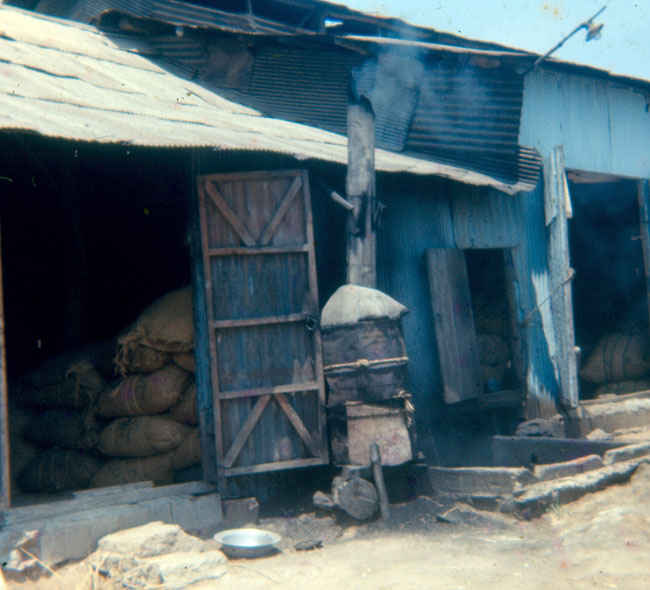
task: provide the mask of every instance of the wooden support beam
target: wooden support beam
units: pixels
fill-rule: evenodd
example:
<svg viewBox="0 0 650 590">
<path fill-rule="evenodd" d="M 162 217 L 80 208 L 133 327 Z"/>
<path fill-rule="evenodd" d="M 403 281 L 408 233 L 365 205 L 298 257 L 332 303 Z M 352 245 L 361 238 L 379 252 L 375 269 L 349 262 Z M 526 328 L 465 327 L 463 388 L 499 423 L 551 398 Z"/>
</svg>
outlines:
<svg viewBox="0 0 650 590">
<path fill-rule="evenodd" d="M 650 323 L 650 230 L 649 226 L 650 218 L 650 193 L 648 180 L 640 180 L 638 183 L 638 200 L 640 224 L 640 232 L 643 255 L 645 272 L 646 291 L 649 325 Z"/>
<path fill-rule="evenodd" d="M 351 99 L 348 108 L 348 166 L 346 182 L 347 201 L 355 208 L 349 214 L 347 225 L 347 283 L 376 288 L 376 239 L 373 218 L 373 210 L 375 206 L 375 163 L 374 159 L 375 143 L 375 120 L 371 105 L 367 99 L 363 98 L 356 100 Z"/>
</svg>

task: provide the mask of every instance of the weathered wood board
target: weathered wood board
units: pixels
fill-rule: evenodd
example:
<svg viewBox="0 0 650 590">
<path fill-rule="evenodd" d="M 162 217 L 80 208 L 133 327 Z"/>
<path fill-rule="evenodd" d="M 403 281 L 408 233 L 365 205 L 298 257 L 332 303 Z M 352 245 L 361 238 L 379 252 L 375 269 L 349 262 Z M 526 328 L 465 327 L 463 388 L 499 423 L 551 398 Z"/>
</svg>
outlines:
<svg viewBox="0 0 650 590">
<path fill-rule="evenodd" d="M 550 280 L 551 306 L 557 342 L 557 364 L 559 369 L 560 391 L 560 403 L 566 408 L 577 408 L 579 398 L 571 280 L 573 275 L 570 263 L 568 233 L 568 219 L 572 215 L 562 147 L 558 145 L 545 161 L 544 170 L 545 192 L 544 191 L 546 224 L 548 228 L 548 257 Z"/>
<path fill-rule="evenodd" d="M 482 394 L 482 385 L 478 345 L 474 322 L 466 263 L 463 251 L 455 249 L 427 249 L 426 254 L 426 262 L 431 294 L 431 302 L 443 384 L 445 402 L 451 404 L 477 398 Z"/>
</svg>

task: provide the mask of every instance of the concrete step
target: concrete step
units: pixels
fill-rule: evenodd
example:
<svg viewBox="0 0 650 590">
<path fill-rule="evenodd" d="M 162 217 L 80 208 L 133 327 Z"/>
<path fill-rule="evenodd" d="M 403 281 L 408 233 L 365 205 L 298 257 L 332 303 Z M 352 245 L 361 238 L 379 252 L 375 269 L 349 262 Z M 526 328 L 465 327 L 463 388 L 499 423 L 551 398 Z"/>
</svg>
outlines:
<svg viewBox="0 0 650 590">
<path fill-rule="evenodd" d="M 497 510 L 516 514 L 524 518 L 533 518 L 540 515 L 553 505 L 571 502 L 589 493 L 603 489 L 609 485 L 626 481 L 642 462 L 650 463 L 650 441 L 611 448 L 602 455 L 594 454 L 566 461 L 547 464 L 535 465 L 533 470 L 525 468 L 481 467 L 463 467 L 455 468 L 429 467 L 429 481 L 432 493 L 462 501 L 484 510 Z"/>
<path fill-rule="evenodd" d="M 0 558 L 7 568 L 21 570 L 31 558 L 19 547 L 23 547 L 33 556 L 48 566 L 71 560 L 84 558 L 96 549 L 97 541 L 109 533 L 157 521 L 181 526 L 186 532 L 201 535 L 214 532 L 223 519 L 220 495 L 214 492 L 214 486 L 200 482 L 149 488 L 134 488 L 127 485 L 121 495 L 119 489 L 88 492 L 68 501 L 6 511 L 4 525 L 0 530 Z"/>
</svg>

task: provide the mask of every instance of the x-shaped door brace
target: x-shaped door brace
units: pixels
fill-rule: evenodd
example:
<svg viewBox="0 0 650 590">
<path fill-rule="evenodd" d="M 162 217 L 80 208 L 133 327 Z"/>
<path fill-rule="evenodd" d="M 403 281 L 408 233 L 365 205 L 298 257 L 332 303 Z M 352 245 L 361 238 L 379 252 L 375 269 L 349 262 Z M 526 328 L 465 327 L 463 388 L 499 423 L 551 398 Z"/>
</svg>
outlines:
<svg viewBox="0 0 650 590">
<path fill-rule="evenodd" d="M 300 176 L 296 176 L 289 188 L 283 197 L 278 208 L 272 218 L 263 230 L 258 240 L 254 238 L 242 219 L 235 214 L 213 182 L 208 179 L 205 180 L 204 186 L 206 191 L 209 195 L 217 208 L 235 231 L 246 246 L 253 247 L 258 245 L 265 246 L 269 244 L 284 217 L 288 211 L 295 197 L 302 186 L 302 180 Z"/>
<path fill-rule="evenodd" d="M 304 424 L 296 412 L 287 399 L 285 394 L 279 393 L 261 396 L 258 400 L 224 458 L 224 466 L 228 468 L 232 467 L 243 447 L 246 441 L 259 421 L 272 396 L 276 400 L 304 443 L 315 457 L 320 457 L 320 449 L 307 430 Z"/>
</svg>

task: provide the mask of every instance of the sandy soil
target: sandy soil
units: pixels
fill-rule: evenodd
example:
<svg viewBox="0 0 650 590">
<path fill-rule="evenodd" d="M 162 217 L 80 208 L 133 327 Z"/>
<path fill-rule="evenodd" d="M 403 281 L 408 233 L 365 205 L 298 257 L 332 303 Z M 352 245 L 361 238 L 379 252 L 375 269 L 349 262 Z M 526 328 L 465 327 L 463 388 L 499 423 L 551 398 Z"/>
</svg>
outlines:
<svg viewBox="0 0 650 590">
<path fill-rule="evenodd" d="M 363 590 L 418 589 L 473 590 L 599 589 L 644 590 L 650 588 L 650 466 L 642 465 L 629 484 L 613 487 L 551 511 L 541 519 L 525 522 L 480 513 L 468 523 L 452 524 L 439 522 L 435 515 L 442 508 L 431 499 L 421 497 L 417 502 L 393 507 L 394 513 L 390 523 L 374 523 L 368 526 L 339 525 L 333 520 L 308 516 L 288 522 L 275 519 L 262 523 L 270 528 L 282 528 L 289 537 L 281 554 L 257 560 L 231 560 L 226 575 L 218 581 L 191 587 L 248 590 L 275 588 L 326 590 Z M 112 588 L 106 581 L 91 577 L 84 562 L 64 568 L 49 578 L 8 586 L 28 590 L 32 588 L 78 590 Z M 304 552 L 294 551 L 290 544 L 302 535 L 319 535 L 326 540 L 323 548 Z"/>
</svg>

